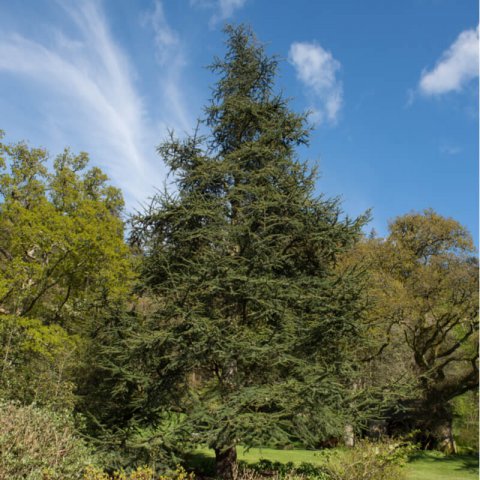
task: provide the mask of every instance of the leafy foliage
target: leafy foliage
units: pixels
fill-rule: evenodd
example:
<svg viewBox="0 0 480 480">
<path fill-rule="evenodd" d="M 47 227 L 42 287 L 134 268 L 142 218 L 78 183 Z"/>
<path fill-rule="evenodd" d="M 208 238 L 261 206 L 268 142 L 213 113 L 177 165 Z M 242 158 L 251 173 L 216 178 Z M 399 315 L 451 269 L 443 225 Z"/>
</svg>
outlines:
<svg viewBox="0 0 480 480">
<path fill-rule="evenodd" d="M 357 247 L 356 255 L 370 273 L 368 292 L 370 299 L 369 321 L 371 335 L 378 340 L 376 352 L 371 355 L 372 381 L 384 383 L 386 378 L 402 377 L 416 387 L 405 406 L 415 412 L 417 420 L 408 420 L 408 414 L 397 420 L 408 428 L 420 428 L 435 446 L 452 448 L 451 424 L 452 416 L 450 400 L 478 387 L 478 262 L 470 235 L 459 223 L 452 219 L 442 217 L 431 210 L 421 213 L 408 214 L 394 220 L 390 226 L 390 235 L 385 239 L 368 239 Z"/>
<path fill-rule="evenodd" d="M 77 335 L 70 335 L 59 325 L 45 325 L 41 320 L 9 315 L 4 315 L 0 324 L 0 340 L 2 347 L 3 360 L 1 368 L 1 395 L 5 398 L 15 399 L 27 402 L 34 402 L 38 404 L 47 404 L 61 408 L 73 408 L 74 402 L 74 378 L 73 369 L 79 350 L 80 340 Z"/>
<path fill-rule="evenodd" d="M 0 389 L 4 397 L 15 398 L 24 402 L 54 403 L 65 406 L 73 404 L 74 372 L 85 361 L 93 333 L 103 321 L 104 309 L 111 304 L 120 303 L 130 290 L 133 276 L 130 255 L 123 238 L 123 223 L 121 217 L 123 201 L 119 190 L 108 185 L 106 176 L 97 168 L 86 169 L 88 157 L 85 153 L 75 156 L 66 150 L 54 160 L 52 174 L 47 170 L 48 153 L 42 149 L 29 147 L 24 143 L 9 145 L 0 142 L 0 352 L 2 360 L 0 371 Z"/>
<path fill-rule="evenodd" d="M 167 474 L 158 476 L 152 468 L 145 466 L 138 467 L 127 474 L 124 470 L 114 472 L 112 476 L 105 472 L 101 469 L 93 466 L 88 466 L 83 475 L 82 480 L 194 480 L 196 476 L 192 473 L 187 473 L 182 466 L 177 466 L 176 469 Z"/>
<path fill-rule="evenodd" d="M 463 395 L 455 398 L 453 402 L 454 420 L 453 424 L 454 428 L 455 439 L 459 447 L 471 450 L 475 452 L 479 452 L 479 437 L 478 433 L 479 417 L 479 400 L 477 391 L 470 391 Z"/>
<path fill-rule="evenodd" d="M 123 204 L 120 192 L 106 184 L 107 177 L 96 167 L 84 172 L 89 158 L 84 153 L 74 156 L 67 150 L 54 160 L 54 172 L 49 174 L 45 165 L 48 158 L 46 150 L 30 148 L 24 143 L 14 145 L 0 144 L 0 165 L 3 171 L 0 175 L 0 217 L 1 271 L 0 282 L 2 290 L 0 305 L 3 313 L 21 317 L 42 318 L 45 322 L 58 324 L 70 331 L 81 329 L 82 313 L 87 312 L 92 313 L 94 308 L 102 306 L 109 299 L 123 295 L 129 289 L 128 280 L 131 276 L 127 259 L 128 250 L 123 241 L 123 225 L 120 215 Z"/>
<path fill-rule="evenodd" d="M 320 480 L 329 480 L 330 478 L 327 467 L 315 465 L 303 461 L 300 465 L 295 465 L 291 462 L 284 463 L 276 461 L 271 461 L 266 459 L 262 459 L 259 461 L 243 468 L 256 472 L 265 477 L 274 475 L 279 479 L 294 478 L 304 478 Z"/>
<path fill-rule="evenodd" d="M 31 406 L 22 406 L 12 403 L 0 403 L 0 478 L 9 479 L 20 478 L 30 480 L 47 480 L 80 479 L 84 468 L 94 460 L 83 440 L 77 436 L 72 418 L 69 414 Z"/>
<path fill-rule="evenodd" d="M 327 468 L 329 478 L 333 480 L 401 480 L 405 478 L 405 472 L 403 468 L 407 462 L 409 458 L 415 451 L 416 447 L 408 442 L 396 441 L 372 442 L 368 440 L 363 440 L 357 443 L 356 447 L 345 452 L 329 462 Z"/>
</svg>

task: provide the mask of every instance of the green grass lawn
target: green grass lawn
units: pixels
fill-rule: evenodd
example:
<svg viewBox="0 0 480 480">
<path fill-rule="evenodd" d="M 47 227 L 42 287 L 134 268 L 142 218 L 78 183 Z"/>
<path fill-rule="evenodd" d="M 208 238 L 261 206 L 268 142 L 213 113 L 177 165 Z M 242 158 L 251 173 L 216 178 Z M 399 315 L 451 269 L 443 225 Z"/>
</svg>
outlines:
<svg viewBox="0 0 480 480">
<path fill-rule="evenodd" d="M 284 463 L 291 462 L 298 464 L 305 462 L 311 463 L 317 465 L 324 463 L 324 456 L 321 451 L 316 452 L 307 450 L 280 450 L 264 448 L 265 449 L 259 449 L 253 448 L 247 451 L 240 446 L 238 453 L 239 459 L 251 463 L 257 462 L 261 459 L 267 459 L 273 461 L 278 461 Z"/>
<path fill-rule="evenodd" d="M 406 467 L 408 480 L 477 480 L 479 475 L 479 467 L 478 456 L 470 454 L 450 456 L 445 456 L 436 452 L 423 452 L 414 456 Z M 325 462 L 325 455 L 320 451 L 298 450 L 252 449 L 245 451 L 241 446 L 238 450 L 238 455 L 239 459 L 251 463 L 257 462 L 261 459 L 266 459 L 285 463 L 290 462 L 297 464 L 304 462 L 320 465 Z M 200 451 L 195 455 L 199 461 L 202 456 L 204 459 L 213 457 L 213 452 L 205 449 Z"/>
<path fill-rule="evenodd" d="M 479 473 L 479 467 L 478 456 L 474 455 L 466 455 L 444 456 L 435 452 L 423 452 L 413 458 L 408 467 L 408 480 L 457 480 L 478 479 Z"/>
</svg>

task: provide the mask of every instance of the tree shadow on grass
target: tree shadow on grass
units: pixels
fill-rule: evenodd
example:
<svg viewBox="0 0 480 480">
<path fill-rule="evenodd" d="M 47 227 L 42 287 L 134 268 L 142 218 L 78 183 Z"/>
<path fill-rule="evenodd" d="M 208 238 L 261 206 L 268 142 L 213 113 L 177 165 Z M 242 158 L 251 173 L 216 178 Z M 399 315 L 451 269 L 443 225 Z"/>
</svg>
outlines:
<svg viewBox="0 0 480 480">
<path fill-rule="evenodd" d="M 409 461 L 413 462 L 417 460 L 426 463 L 449 465 L 456 464 L 453 468 L 454 470 L 476 474 L 478 475 L 479 471 L 479 459 L 478 454 L 471 453 L 465 454 L 457 454 L 445 456 L 445 455 L 435 452 L 427 452 L 414 455 Z"/>
<path fill-rule="evenodd" d="M 215 476 L 215 460 L 212 456 L 199 452 L 192 453 L 188 453 L 185 457 L 185 463 L 189 469 L 194 470 L 198 477 L 209 478 Z"/>
<path fill-rule="evenodd" d="M 454 455 L 458 460 L 462 462 L 458 470 L 467 471 L 478 474 L 479 472 L 479 459 L 478 455 L 472 454 L 464 454 L 462 455 Z"/>
</svg>

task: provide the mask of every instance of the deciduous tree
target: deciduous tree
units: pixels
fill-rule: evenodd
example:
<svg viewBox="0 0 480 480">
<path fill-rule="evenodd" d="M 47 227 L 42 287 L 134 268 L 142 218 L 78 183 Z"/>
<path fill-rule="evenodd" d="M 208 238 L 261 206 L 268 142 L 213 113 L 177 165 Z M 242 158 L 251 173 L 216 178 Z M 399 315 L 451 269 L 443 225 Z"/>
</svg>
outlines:
<svg viewBox="0 0 480 480">
<path fill-rule="evenodd" d="M 420 213 L 412 213 L 397 218 L 390 225 L 390 233 L 386 239 L 370 239 L 357 247 L 357 254 L 370 273 L 369 295 L 371 308 L 369 315 L 371 333 L 379 340 L 378 357 L 372 357 L 378 366 L 377 376 L 382 370 L 392 376 L 406 376 L 415 381 L 419 393 L 404 404 L 410 408 L 410 414 L 395 419 L 405 421 L 408 428 L 419 428 L 423 434 L 423 440 L 432 447 L 450 451 L 455 449 L 451 428 L 452 418 L 452 399 L 478 387 L 478 261 L 470 234 L 454 219 L 442 217 L 430 209 Z"/>
<path fill-rule="evenodd" d="M 72 365 L 78 365 L 81 350 L 87 346 L 87 340 L 102 319 L 102 309 L 110 303 L 119 301 L 131 286 L 132 271 L 128 248 L 123 237 L 123 223 L 121 216 L 123 201 L 119 190 L 108 185 L 106 175 L 97 168 L 87 170 L 88 156 L 83 153 L 75 155 L 66 150 L 54 159 L 52 173 L 47 169 L 48 153 L 43 149 L 30 147 L 24 143 L 9 145 L 0 142 L 0 344 L 2 364 L 0 381 L 5 395 L 20 397 L 24 401 L 50 401 L 63 389 L 58 387 L 59 382 L 66 388 L 67 372 Z"/>
</svg>

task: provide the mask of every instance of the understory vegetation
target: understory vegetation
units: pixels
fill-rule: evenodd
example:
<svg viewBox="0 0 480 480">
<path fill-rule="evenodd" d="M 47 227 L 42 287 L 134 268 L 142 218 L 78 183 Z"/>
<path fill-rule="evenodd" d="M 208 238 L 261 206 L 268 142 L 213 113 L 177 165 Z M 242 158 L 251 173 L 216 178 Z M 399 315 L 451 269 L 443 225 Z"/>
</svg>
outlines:
<svg viewBox="0 0 480 480">
<path fill-rule="evenodd" d="M 172 133 L 157 149 L 176 182 L 173 191 L 159 191 L 144 210 L 128 216 L 121 193 L 100 169 L 89 166 L 88 154 L 65 151 L 52 160 L 46 150 L 19 143 L 0 143 L 0 479 L 189 480 L 208 478 L 256 480 L 264 479 L 371 480 L 427 479 L 436 459 L 461 471 L 469 453 L 478 451 L 478 256 L 470 233 L 455 220 L 428 209 L 393 218 L 386 237 L 365 234 L 370 212 L 353 219 L 344 214 L 339 201 L 318 194 L 317 175 L 296 153 L 312 134 L 307 115 L 295 113 L 275 86 L 278 64 L 247 26 L 227 27 L 225 57 L 214 59 L 211 69 L 218 79 L 196 132 L 181 139 Z M 464 469 L 465 479 L 478 468 L 473 460 Z"/>
</svg>

